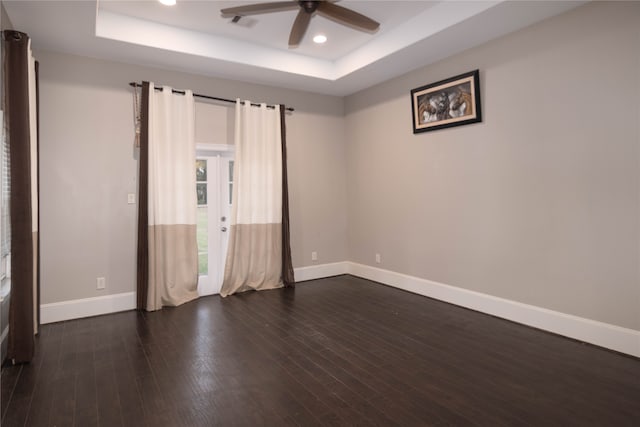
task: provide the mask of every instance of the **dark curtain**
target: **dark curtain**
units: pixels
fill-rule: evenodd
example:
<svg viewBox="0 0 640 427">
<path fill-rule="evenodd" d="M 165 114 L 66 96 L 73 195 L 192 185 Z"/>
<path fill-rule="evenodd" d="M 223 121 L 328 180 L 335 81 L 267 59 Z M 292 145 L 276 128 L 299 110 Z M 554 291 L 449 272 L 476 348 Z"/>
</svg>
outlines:
<svg viewBox="0 0 640 427">
<path fill-rule="evenodd" d="M 282 158 L 282 280 L 285 287 L 293 287 L 295 283 L 293 268 L 291 259 L 290 236 L 289 211 L 288 188 L 287 167 L 286 144 L 286 136 L 285 113 L 286 109 L 284 105 L 280 105 L 280 111 Z"/>
<path fill-rule="evenodd" d="M 40 286 L 41 278 L 39 265 L 40 259 L 40 217 L 39 212 L 40 200 L 39 196 L 40 192 L 39 170 L 38 172 L 37 187 L 38 212 L 37 221 L 37 228 L 38 232 L 36 242 L 36 258 L 37 262 L 36 275 L 36 284 L 37 282 L 36 290 L 37 294 L 36 299 L 36 305 L 38 308 L 36 315 L 37 326 L 36 333 L 39 332 L 41 319 L 40 318 L 40 312 L 39 308 L 41 304 L 40 301 L 41 296 L 40 291 Z M 36 119 L 37 139 L 36 144 L 37 150 L 36 157 L 37 165 L 39 165 L 40 128 L 40 112 L 39 107 L 40 103 L 39 78 L 39 62 L 35 61 L 36 94 Z"/>
<path fill-rule="evenodd" d="M 6 136 L 9 140 L 11 189 L 10 194 L 11 260 L 11 292 L 9 313 L 8 358 L 20 363 L 32 360 L 35 346 L 34 331 L 34 287 L 40 287 L 33 282 L 38 276 L 37 270 L 38 262 L 34 241 L 32 215 L 31 150 L 29 91 L 29 77 L 28 36 L 24 33 L 6 30 L 2 33 L 4 61 L 4 107 L 6 115 Z"/>
<path fill-rule="evenodd" d="M 138 220 L 137 264 L 137 309 L 144 310 L 147 305 L 149 280 L 148 233 L 148 149 L 149 127 L 148 123 L 149 117 L 149 82 L 143 82 L 140 110 L 140 142 L 139 157 Z"/>
</svg>

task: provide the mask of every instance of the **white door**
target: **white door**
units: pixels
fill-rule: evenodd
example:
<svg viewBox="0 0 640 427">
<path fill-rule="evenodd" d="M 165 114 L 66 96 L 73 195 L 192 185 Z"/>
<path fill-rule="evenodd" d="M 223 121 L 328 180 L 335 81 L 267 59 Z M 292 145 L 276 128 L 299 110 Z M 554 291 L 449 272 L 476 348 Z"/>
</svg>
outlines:
<svg viewBox="0 0 640 427">
<path fill-rule="evenodd" d="M 219 293 L 222 284 L 229 236 L 229 217 L 231 209 L 233 181 L 233 151 L 216 151 L 214 152 L 200 152 L 196 161 L 196 171 L 198 210 L 197 230 L 199 271 L 198 291 L 201 296 Z"/>
</svg>

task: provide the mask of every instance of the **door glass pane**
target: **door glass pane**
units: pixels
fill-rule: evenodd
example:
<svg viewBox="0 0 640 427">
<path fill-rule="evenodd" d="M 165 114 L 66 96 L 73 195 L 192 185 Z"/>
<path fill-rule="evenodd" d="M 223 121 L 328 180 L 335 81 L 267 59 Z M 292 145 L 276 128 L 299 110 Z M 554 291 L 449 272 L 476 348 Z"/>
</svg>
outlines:
<svg viewBox="0 0 640 427">
<path fill-rule="evenodd" d="M 208 274 L 208 253 L 204 252 L 206 253 L 199 253 L 198 256 L 198 266 L 199 276 L 207 276 Z"/>
<path fill-rule="evenodd" d="M 196 176 L 197 188 L 196 186 L 197 194 L 197 205 L 199 206 L 207 204 L 207 159 L 196 159 Z"/>
<path fill-rule="evenodd" d="M 197 202 L 198 206 L 205 205 L 206 207 L 207 203 L 207 184 L 205 183 L 197 183 Z"/>
<path fill-rule="evenodd" d="M 199 275 L 208 275 L 208 206 L 199 206 L 197 209 L 197 237 L 198 253 Z"/>
<path fill-rule="evenodd" d="M 198 257 L 198 263 L 199 275 L 208 275 L 208 218 L 207 195 L 207 159 L 196 159 L 196 179 L 197 201 L 197 235 Z"/>
<path fill-rule="evenodd" d="M 197 159 L 196 162 L 196 181 L 199 182 L 206 182 L 207 180 L 207 161 L 204 159 Z"/>
</svg>

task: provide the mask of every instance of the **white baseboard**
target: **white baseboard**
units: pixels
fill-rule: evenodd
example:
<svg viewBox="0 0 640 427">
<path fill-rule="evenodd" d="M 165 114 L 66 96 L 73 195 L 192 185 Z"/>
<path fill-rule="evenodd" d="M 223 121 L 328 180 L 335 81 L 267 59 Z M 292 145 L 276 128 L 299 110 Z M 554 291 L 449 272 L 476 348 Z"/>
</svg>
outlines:
<svg viewBox="0 0 640 427">
<path fill-rule="evenodd" d="M 135 309 L 136 305 L 136 292 L 125 293 L 89 298 L 72 300 L 40 305 L 40 316 L 41 324 L 45 324 L 123 311 Z M 345 274 L 347 267 L 347 262 L 337 262 L 339 263 L 325 264 L 298 268 L 294 269 L 294 274 L 296 281 L 304 281 Z"/>
<path fill-rule="evenodd" d="M 311 280 L 345 274 L 349 274 L 446 302 L 575 339 L 640 358 L 640 331 L 634 330 L 505 299 L 424 279 L 353 262 L 338 262 L 334 263 L 294 268 L 296 282 Z M 136 303 L 136 292 L 124 293 L 41 305 L 41 323 L 44 324 L 135 309 Z"/>
<path fill-rule="evenodd" d="M 395 272 L 352 262 L 347 262 L 347 273 L 359 277 L 371 280 L 414 293 L 429 297 L 544 330 L 640 358 L 640 331 L 625 328 L 613 325 L 497 297 Z"/>
<path fill-rule="evenodd" d="M 45 324 L 123 311 L 135 309 L 136 305 L 136 292 L 125 293 L 89 298 L 72 300 L 40 305 L 40 316 L 41 324 Z M 346 274 L 347 266 L 347 262 L 339 262 L 337 263 L 325 264 L 306 267 L 294 268 L 294 274 L 296 281 L 304 281 L 344 274 Z"/>
<path fill-rule="evenodd" d="M 136 292 L 124 293 L 81 299 L 45 304 L 40 305 L 40 316 L 41 324 L 44 324 L 56 322 L 124 311 L 135 309 L 136 305 Z"/>
<path fill-rule="evenodd" d="M 337 263 L 323 264 L 303 267 L 295 268 L 294 271 L 295 281 L 299 282 L 334 276 L 345 274 L 347 274 L 348 262 L 335 262 Z"/>
</svg>

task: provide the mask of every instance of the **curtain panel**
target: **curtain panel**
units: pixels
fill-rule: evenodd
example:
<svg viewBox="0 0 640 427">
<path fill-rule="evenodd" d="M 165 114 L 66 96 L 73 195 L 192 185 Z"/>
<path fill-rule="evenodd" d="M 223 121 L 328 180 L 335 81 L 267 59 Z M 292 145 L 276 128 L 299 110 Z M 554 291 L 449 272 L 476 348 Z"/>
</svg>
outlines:
<svg viewBox="0 0 640 427">
<path fill-rule="evenodd" d="M 17 362 L 28 362 L 33 358 L 35 345 L 34 336 L 38 331 L 39 311 L 39 241 L 38 224 L 39 220 L 38 199 L 38 146 L 37 63 L 32 55 L 30 38 L 24 33 L 6 30 L 2 32 L 4 77 L 4 94 L 3 107 L 6 119 L 5 130 L 9 148 L 10 186 L 9 202 L 10 206 L 11 250 L 10 276 L 11 284 L 7 357 Z"/>
<path fill-rule="evenodd" d="M 282 106 L 271 109 L 264 104 L 254 108 L 249 100 L 242 103 L 238 100 L 236 104 L 235 138 L 236 152 L 234 166 L 234 178 L 233 199 L 230 223 L 230 237 L 221 296 L 225 297 L 234 293 L 250 290 L 264 290 L 293 285 L 293 274 L 290 259 L 288 220 L 288 207 L 286 182 L 286 150 L 284 136 L 284 128 L 281 114 Z"/>
<path fill-rule="evenodd" d="M 290 237 L 289 205 L 288 190 L 287 152 L 286 145 L 286 133 L 285 114 L 286 110 L 285 105 L 280 105 L 279 115 L 280 113 L 281 141 L 282 169 L 282 257 L 281 261 L 282 267 L 282 279 L 284 287 L 294 287 L 295 281 L 292 260 L 291 260 Z"/>
<path fill-rule="evenodd" d="M 145 81 L 142 85 L 142 89 L 140 109 L 140 135 L 139 150 L 138 185 L 138 214 L 137 237 L 137 277 L 136 308 L 139 310 L 146 310 L 149 284 L 148 259 L 148 227 L 149 223 L 148 214 L 148 162 L 149 112 L 149 93 L 150 83 Z"/>
<path fill-rule="evenodd" d="M 171 87 L 166 86 L 159 92 L 155 92 L 153 83 L 149 83 L 147 87 L 143 87 L 143 106 L 147 107 L 145 122 L 147 129 L 141 137 L 141 147 L 145 146 L 147 177 L 146 183 L 147 193 L 144 197 L 147 201 L 147 234 L 146 257 L 139 269 L 146 267 L 146 296 L 143 308 L 149 311 L 157 310 L 165 306 L 176 306 L 197 298 L 198 264 L 196 234 L 196 209 L 194 101 L 192 92 L 187 90 L 184 95 L 174 94 Z M 141 165 L 141 173 L 145 168 Z"/>
</svg>

